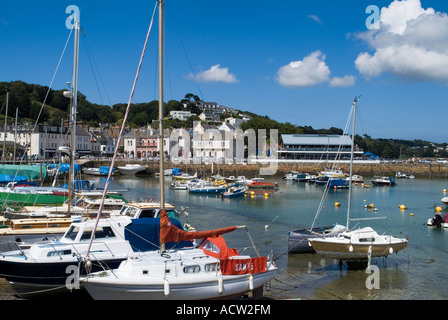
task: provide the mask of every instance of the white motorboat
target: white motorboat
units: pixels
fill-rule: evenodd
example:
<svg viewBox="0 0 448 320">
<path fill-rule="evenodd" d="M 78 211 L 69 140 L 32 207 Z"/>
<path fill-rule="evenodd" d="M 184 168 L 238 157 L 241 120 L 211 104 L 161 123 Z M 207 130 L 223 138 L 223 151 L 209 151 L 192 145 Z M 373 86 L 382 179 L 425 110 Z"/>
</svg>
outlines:
<svg viewBox="0 0 448 320">
<path fill-rule="evenodd" d="M 250 183 L 253 181 L 250 179 L 248 179 L 244 176 L 238 176 L 235 181 L 235 183 L 245 185 Z"/>
<path fill-rule="evenodd" d="M 448 206 L 448 197 L 443 197 L 442 199 L 441 197 L 441 202 L 446 206 Z"/>
<path fill-rule="evenodd" d="M 140 172 L 142 172 L 146 170 L 147 168 L 147 166 L 145 166 L 137 164 L 127 164 L 124 166 L 119 166 L 117 167 L 121 174 L 128 175 L 134 175 Z"/>
<path fill-rule="evenodd" d="M 204 181 L 202 180 L 195 183 L 190 183 L 187 190 L 191 193 L 210 194 L 222 194 L 227 188 L 227 186 L 222 184 L 216 183 L 214 184 L 209 181 Z"/>
<path fill-rule="evenodd" d="M 427 226 L 438 227 L 448 228 L 448 215 L 445 215 L 441 213 L 436 213 L 434 217 L 433 218 L 429 218 L 427 222 Z"/>
<path fill-rule="evenodd" d="M 359 175 L 353 175 L 351 179 L 352 182 L 355 183 L 363 183 L 364 181 L 364 180 L 363 176 Z M 351 178 L 347 177 L 346 179 L 347 181 Z"/>
<path fill-rule="evenodd" d="M 283 176 L 283 178 L 281 179 L 288 180 L 292 180 L 296 179 L 299 173 L 296 171 L 292 171 L 287 173 Z"/>
<path fill-rule="evenodd" d="M 103 212 L 108 215 L 115 215 L 119 214 L 122 208 L 127 202 L 121 198 L 106 198 L 103 203 L 101 198 L 93 198 L 86 196 L 76 196 L 72 201 L 68 200 L 61 206 L 25 206 L 21 209 L 13 213 L 14 216 L 21 217 L 62 217 L 68 214 L 73 215 L 85 216 L 94 214 L 95 216 L 97 213 L 102 202 L 103 204 Z"/>
<path fill-rule="evenodd" d="M 372 180 L 372 184 L 375 186 L 392 186 L 396 185 L 395 179 L 393 177 L 389 177 L 383 176 L 385 177 L 378 178 L 374 180 Z"/>
<path fill-rule="evenodd" d="M 190 182 L 178 181 L 173 181 L 170 186 L 170 189 L 177 190 L 188 190 L 188 188 L 190 184 Z"/>
<path fill-rule="evenodd" d="M 107 176 L 111 168 L 106 166 L 102 166 L 97 168 L 95 167 L 83 168 L 82 170 L 84 174 L 90 175 L 103 176 Z M 115 172 L 115 168 L 112 168 L 112 174 L 116 173 Z"/>
<path fill-rule="evenodd" d="M 175 180 L 186 181 L 197 179 L 197 173 L 196 173 L 193 175 L 186 173 L 178 173 L 173 176 Z"/>
<path fill-rule="evenodd" d="M 339 169 L 329 169 L 331 170 L 326 170 L 319 172 L 319 176 L 334 178 L 346 178 L 347 176 L 348 175 L 341 170 Z"/>
<path fill-rule="evenodd" d="M 308 173 L 298 173 L 293 179 L 294 181 L 299 182 L 309 182 L 311 180 L 319 178 L 316 176 L 318 175 L 311 175 Z"/>
<path fill-rule="evenodd" d="M 0 229 L 0 252 L 4 252 L 21 249 L 27 249 L 33 244 L 37 242 L 57 240 L 62 237 L 72 223 L 72 218 L 67 217 L 47 218 L 23 218 L 7 219 L 3 217 L 0 217 L 1 228 Z"/>
<path fill-rule="evenodd" d="M 407 179 L 414 179 L 414 175 L 407 173 L 399 171 L 400 172 L 397 172 L 395 176 L 396 178 Z"/>
</svg>

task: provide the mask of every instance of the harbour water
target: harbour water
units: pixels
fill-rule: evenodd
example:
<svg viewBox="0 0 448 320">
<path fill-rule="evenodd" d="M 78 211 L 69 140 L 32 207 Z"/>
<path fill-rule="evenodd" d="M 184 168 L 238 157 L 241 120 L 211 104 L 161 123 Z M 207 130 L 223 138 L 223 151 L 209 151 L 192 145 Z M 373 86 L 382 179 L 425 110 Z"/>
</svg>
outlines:
<svg viewBox="0 0 448 320">
<path fill-rule="evenodd" d="M 325 259 L 317 254 L 287 254 L 287 232 L 297 227 L 311 227 L 324 189 L 311 183 L 286 181 L 279 176 L 265 177 L 265 181 L 278 182 L 280 188 L 273 193 L 231 199 L 214 196 L 191 194 L 186 191 L 169 189 L 170 177 L 165 178 L 165 200 L 178 208 L 187 208 L 188 216 L 182 219 L 199 230 L 203 230 L 234 225 L 245 225 L 248 231 L 240 229 L 224 236 L 229 246 L 237 249 L 241 253 L 255 254 L 251 244 L 251 238 L 261 254 L 266 255 L 272 252 L 279 271 L 276 277 L 264 293 L 266 299 L 337 300 L 443 300 L 448 299 L 445 276 L 448 259 L 448 230 L 438 229 L 426 226 L 426 221 L 434 216 L 434 206 L 443 206 L 440 200 L 446 194 L 442 191 L 448 188 L 448 179 L 399 179 L 395 187 L 374 187 L 366 188 L 359 185 L 353 185 L 351 214 L 352 218 L 371 217 L 387 217 L 382 219 L 352 222 L 350 228 L 370 226 L 380 233 L 409 238 L 408 247 L 399 252 L 391 254 L 386 258 L 372 259 L 372 265 L 377 266 L 379 288 L 368 288 L 368 283 L 372 284 L 373 274 L 364 270 L 350 270 L 344 265 L 340 266 L 337 260 Z M 137 176 L 115 176 L 110 188 L 117 189 L 130 188 L 124 195 L 129 201 L 148 200 L 159 201 L 159 180 L 153 176 Z M 329 190 L 323 209 L 316 220 L 316 226 L 346 222 L 348 190 Z M 104 186 L 105 178 L 97 179 L 97 185 Z M 367 184 L 371 184 L 372 177 L 364 177 Z M 368 204 L 373 204 L 375 209 L 364 208 Z M 402 204 L 406 206 L 405 211 L 398 208 Z M 12 297 L 7 293 L 1 299 Z M 335 202 L 340 202 L 340 206 L 335 206 Z"/>
<path fill-rule="evenodd" d="M 287 232 L 297 227 L 311 226 L 323 193 L 323 188 L 310 183 L 286 181 L 279 176 L 265 177 L 265 180 L 278 182 L 280 188 L 274 193 L 230 199 L 214 196 L 191 194 L 186 191 L 169 189 L 170 178 L 166 178 L 166 200 L 178 208 L 187 207 L 188 222 L 198 230 L 202 230 L 233 225 L 245 225 L 249 231 L 239 230 L 224 236 L 229 245 L 243 252 L 254 254 L 248 235 L 252 239 L 262 255 L 273 253 L 279 272 L 265 296 L 274 299 L 324 299 L 383 300 L 448 299 L 448 290 L 444 281 L 448 259 L 448 231 L 426 226 L 426 221 L 434 216 L 434 207 L 443 205 L 440 200 L 445 195 L 443 190 L 448 188 L 448 179 L 399 179 L 395 187 L 375 187 L 365 188 L 360 185 L 353 186 L 351 218 L 380 217 L 380 219 L 357 222 L 351 222 L 350 228 L 370 226 L 380 233 L 409 238 L 408 247 L 399 252 L 391 254 L 386 258 L 372 259 L 372 265 L 378 266 L 379 288 L 368 289 L 366 281 L 373 284 L 371 273 L 364 270 L 348 270 L 345 265 L 340 266 L 337 260 L 324 259 L 317 254 L 287 254 Z M 126 198 L 133 200 L 159 200 L 159 179 L 154 177 L 124 177 L 114 177 L 114 188 L 128 187 L 132 190 L 126 193 Z M 330 190 L 326 199 L 325 206 L 316 221 L 316 226 L 337 223 L 346 224 L 348 190 Z M 366 204 L 373 204 L 375 209 L 365 209 Z M 371 184 L 372 177 L 365 177 L 366 184 Z M 406 206 L 405 211 L 398 208 L 402 204 Z M 340 202 L 340 206 L 335 206 L 335 202 Z"/>
</svg>

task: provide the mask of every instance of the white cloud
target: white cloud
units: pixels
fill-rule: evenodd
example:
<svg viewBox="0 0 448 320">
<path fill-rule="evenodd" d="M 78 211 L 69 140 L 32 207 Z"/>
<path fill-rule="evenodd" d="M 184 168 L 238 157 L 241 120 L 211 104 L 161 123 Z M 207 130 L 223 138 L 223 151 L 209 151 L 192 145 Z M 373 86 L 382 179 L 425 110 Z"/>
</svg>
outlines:
<svg viewBox="0 0 448 320">
<path fill-rule="evenodd" d="M 199 72 L 195 77 L 196 81 L 205 82 L 216 82 L 233 83 L 237 83 L 238 81 L 235 75 L 231 73 L 229 73 L 229 69 L 227 68 L 221 68 L 219 64 L 212 66 L 207 70 Z M 191 79 L 194 78 L 193 74 L 190 73 L 187 77 Z"/>
<path fill-rule="evenodd" d="M 420 0 L 405 0 L 401 1 L 395 0 L 388 7 L 381 10 L 379 29 L 365 32 L 358 35 L 359 39 L 364 40 L 374 49 L 374 53 L 362 52 L 355 61 L 355 66 L 361 74 L 370 77 L 375 77 L 385 73 L 390 73 L 398 77 L 408 80 L 418 80 L 440 82 L 448 82 L 448 14 L 436 12 L 432 8 L 422 9 Z"/>
<path fill-rule="evenodd" d="M 398 34 L 403 34 L 407 27 L 408 22 L 417 18 L 422 15 L 429 14 L 434 14 L 434 10 L 431 8 L 424 10 L 421 6 L 420 0 L 410 0 L 398 1 L 394 0 L 386 9 L 386 7 L 381 9 L 380 23 L 387 27 L 391 33 Z"/>
<path fill-rule="evenodd" d="M 319 17 L 315 15 L 310 14 L 309 16 L 308 14 L 308 18 L 309 18 L 322 25 L 323 24 Z"/>
<path fill-rule="evenodd" d="M 329 80 L 330 70 L 324 61 L 326 56 L 320 52 L 322 51 L 316 51 L 305 57 L 301 62 L 300 60 L 291 62 L 287 65 L 281 67 L 277 72 L 277 80 L 279 84 L 287 88 L 295 88 L 309 86 L 313 86 Z"/>
<path fill-rule="evenodd" d="M 354 76 L 351 76 L 347 75 L 343 77 L 335 77 L 330 80 L 330 86 L 333 87 L 351 87 L 355 85 L 356 79 Z"/>
</svg>

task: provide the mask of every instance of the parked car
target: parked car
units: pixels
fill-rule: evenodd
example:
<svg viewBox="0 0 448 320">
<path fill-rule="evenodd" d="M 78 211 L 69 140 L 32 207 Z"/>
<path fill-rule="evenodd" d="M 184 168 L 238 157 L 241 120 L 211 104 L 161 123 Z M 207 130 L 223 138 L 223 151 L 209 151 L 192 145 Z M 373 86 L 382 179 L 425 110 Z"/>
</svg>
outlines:
<svg viewBox="0 0 448 320">
<path fill-rule="evenodd" d="M 429 160 L 425 159 L 421 159 L 417 162 L 425 164 L 429 164 L 432 162 Z"/>
<path fill-rule="evenodd" d="M 438 164 L 447 164 L 448 162 L 448 161 L 443 158 L 438 158 L 437 161 Z"/>
</svg>

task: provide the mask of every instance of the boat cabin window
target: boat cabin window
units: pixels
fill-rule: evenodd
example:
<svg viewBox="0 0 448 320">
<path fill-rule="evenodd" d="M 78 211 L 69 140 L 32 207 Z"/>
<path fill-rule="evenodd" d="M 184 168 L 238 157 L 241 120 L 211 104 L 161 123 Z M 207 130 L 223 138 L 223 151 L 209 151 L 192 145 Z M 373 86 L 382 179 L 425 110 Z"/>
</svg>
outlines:
<svg viewBox="0 0 448 320">
<path fill-rule="evenodd" d="M 98 240 L 99 239 L 106 238 L 115 237 L 115 235 L 111 227 L 107 226 L 103 226 L 105 227 L 97 227 L 95 231 L 95 234 L 94 239 Z M 90 240 L 92 231 L 92 228 L 86 228 L 83 233 L 80 239 L 80 241 L 86 241 Z"/>
<path fill-rule="evenodd" d="M 124 215 L 128 216 L 132 218 L 136 218 L 136 216 L 139 212 L 139 214 L 138 218 L 152 218 L 159 217 L 159 208 L 155 208 L 139 209 L 137 208 L 124 206 L 120 212 L 120 215 Z M 176 218 L 177 216 L 176 211 L 173 209 L 166 209 L 167 215 L 171 218 Z"/>
<path fill-rule="evenodd" d="M 154 209 L 143 209 L 140 214 L 139 218 L 154 218 L 154 217 L 156 210 Z"/>
<path fill-rule="evenodd" d="M 120 213 L 122 216 L 123 214 L 132 218 L 135 216 L 138 211 L 138 209 L 133 207 L 127 207 L 125 206 Z"/>
<path fill-rule="evenodd" d="M 95 233 L 95 239 L 97 239 L 115 237 L 115 235 L 111 227 L 107 226 L 103 227 L 97 227 Z M 64 236 L 64 238 L 66 238 L 74 241 L 79 233 L 80 229 L 78 226 L 70 226 L 70 228 L 69 228 Z M 93 228 L 86 228 L 81 236 L 80 241 L 89 241 L 91 237 L 92 229 Z"/>
<path fill-rule="evenodd" d="M 73 226 L 70 226 L 66 233 L 65 232 L 64 238 L 66 238 L 74 241 L 79 231 L 79 228 L 72 225 Z"/>
<path fill-rule="evenodd" d="M 63 250 L 59 250 L 51 251 L 47 253 L 47 257 L 57 256 L 66 255 L 71 255 L 72 253 L 70 249 L 67 249 Z"/>
<path fill-rule="evenodd" d="M 375 242 L 375 238 L 371 237 L 367 238 L 360 238 L 359 241 L 362 242 Z"/>
<path fill-rule="evenodd" d="M 218 263 L 209 263 L 204 266 L 204 271 L 207 272 L 214 272 L 218 270 L 219 268 L 217 267 L 219 267 Z"/>
<path fill-rule="evenodd" d="M 191 266 L 186 266 L 183 268 L 183 272 L 186 273 L 199 273 L 200 271 L 200 266 L 198 265 L 193 265 Z"/>
<path fill-rule="evenodd" d="M 117 210 L 121 209 L 122 205 L 116 204 L 104 204 L 103 207 L 108 210 Z M 96 203 L 91 203 L 86 206 L 87 209 L 99 210 L 100 204 Z"/>
</svg>

